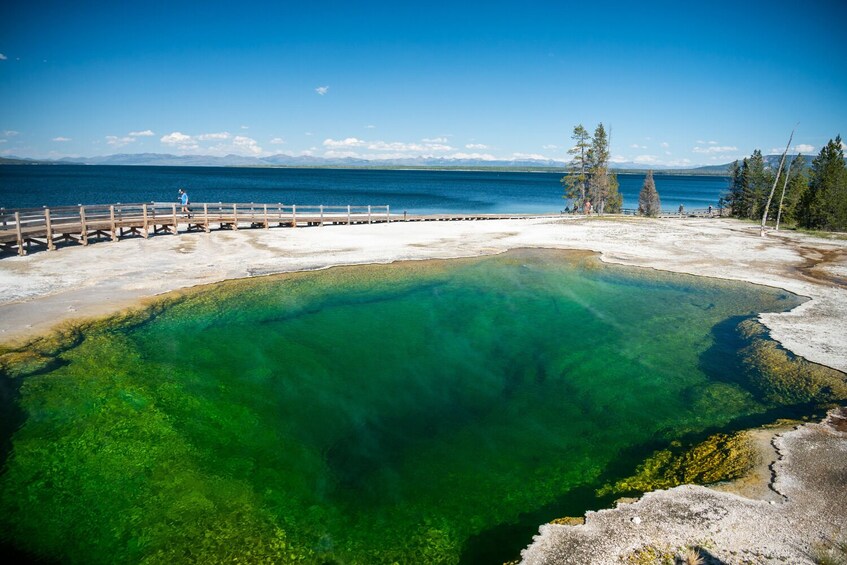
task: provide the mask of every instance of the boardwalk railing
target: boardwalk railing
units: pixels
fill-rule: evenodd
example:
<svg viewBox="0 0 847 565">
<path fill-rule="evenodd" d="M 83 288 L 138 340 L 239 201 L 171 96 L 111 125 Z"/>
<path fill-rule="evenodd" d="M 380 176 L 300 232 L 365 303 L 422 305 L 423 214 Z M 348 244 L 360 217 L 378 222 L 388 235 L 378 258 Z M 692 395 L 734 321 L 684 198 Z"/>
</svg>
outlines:
<svg viewBox="0 0 847 565">
<path fill-rule="evenodd" d="M 108 239 L 114 241 L 127 236 L 148 237 L 152 234 L 167 233 L 177 234 L 181 226 L 185 226 L 187 231 L 209 231 L 213 228 L 238 230 L 240 226 L 259 227 L 340 224 L 358 224 L 397 221 L 403 216 L 392 217 L 389 206 L 304 206 L 277 204 L 237 203 L 207 203 L 191 204 L 189 213 L 183 212 L 180 204 L 151 202 L 141 203 L 33 208 L 8 210 L 0 208 L 0 250 L 16 252 L 22 256 L 34 245 L 54 250 L 59 242 L 74 242 L 85 245 L 94 240 Z"/>
<path fill-rule="evenodd" d="M 212 228 L 237 230 L 241 227 L 258 228 L 365 224 L 404 221 L 439 221 L 537 218 L 542 217 L 558 217 L 562 214 L 481 214 L 451 213 L 420 215 L 392 214 L 388 205 L 380 206 L 361 206 L 287 205 L 280 203 L 207 203 L 191 204 L 189 212 L 183 212 L 180 204 L 151 202 L 141 203 L 11 209 L 0 208 L 0 252 L 12 252 L 24 256 L 33 246 L 54 250 L 58 243 L 71 242 L 87 245 L 92 241 L 105 240 L 117 241 L 122 238 L 134 236 L 146 238 L 156 234 L 177 234 L 183 226 L 185 231 L 210 232 Z M 663 213 L 662 217 L 709 216 L 707 209 L 676 213 Z M 633 215 L 637 210 L 625 209 L 622 214 Z M 713 209 L 711 216 L 718 217 L 720 212 Z"/>
</svg>

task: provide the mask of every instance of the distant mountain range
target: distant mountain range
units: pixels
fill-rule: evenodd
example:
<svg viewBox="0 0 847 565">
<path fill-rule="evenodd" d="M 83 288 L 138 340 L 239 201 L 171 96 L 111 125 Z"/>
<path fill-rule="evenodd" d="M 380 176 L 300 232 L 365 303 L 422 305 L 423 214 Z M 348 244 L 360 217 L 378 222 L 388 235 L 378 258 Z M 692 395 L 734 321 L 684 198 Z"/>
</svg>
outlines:
<svg viewBox="0 0 847 565">
<path fill-rule="evenodd" d="M 113 165 L 136 166 L 186 166 L 209 167 L 324 167 L 347 168 L 436 168 L 471 169 L 562 170 L 568 166 L 564 161 L 527 159 L 517 160 L 494 160 L 427 158 L 423 157 L 379 160 L 368 160 L 349 158 L 328 158 L 279 154 L 266 157 L 254 157 L 234 155 L 219 156 L 199 155 L 179 155 L 155 153 L 121 154 L 93 157 L 65 158 L 58 160 L 41 160 L 21 158 L 0 158 L 0 164 L 21 164 Z M 715 165 L 690 168 L 669 167 L 660 165 L 648 166 L 632 162 L 612 163 L 611 168 L 621 172 L 643 172 L 649 169 L 666 173 L 705 175 L 727 175 L 730 164 Z M 768 155 L 765 160 L 774 168 L 778 166 L 780 155 Z M 806 157 L 807 165 L 812 158 Z"/>
</svg>

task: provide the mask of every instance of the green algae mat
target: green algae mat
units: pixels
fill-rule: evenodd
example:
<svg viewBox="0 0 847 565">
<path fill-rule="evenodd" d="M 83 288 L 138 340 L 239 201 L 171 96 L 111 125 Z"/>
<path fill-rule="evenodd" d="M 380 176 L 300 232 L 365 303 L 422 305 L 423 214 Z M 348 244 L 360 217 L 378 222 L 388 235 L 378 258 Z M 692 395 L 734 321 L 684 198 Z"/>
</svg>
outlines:
<svg viewBox="0 0 847 565">
<path fill-rule="evenodd" d="M 24 352 L 7 351 L 2 357 L 5 423 L 4 471 L 0 477 L 0 541 L 8 548 L 61 563 L 453 563 L 515 558 L 539 524 L 564 514 L 609 503 L 589 493 L 627 475 L 650 454 L 674 442 L 738 428 L 820 398 L 822 388 L 785 401 L 756 385 L 760 372 L 742 353 L 760 347 L 780 352 L 764 335 L 738 332 L 738 324 L 760 312 L 788 310 L 801 299 L 781 290 L 600 264 L 592 255 L 525 249 L 495 257 L 344 268 L 231 282 L 169 296 L 154 307 L 69 331 Z"/>
</svg>

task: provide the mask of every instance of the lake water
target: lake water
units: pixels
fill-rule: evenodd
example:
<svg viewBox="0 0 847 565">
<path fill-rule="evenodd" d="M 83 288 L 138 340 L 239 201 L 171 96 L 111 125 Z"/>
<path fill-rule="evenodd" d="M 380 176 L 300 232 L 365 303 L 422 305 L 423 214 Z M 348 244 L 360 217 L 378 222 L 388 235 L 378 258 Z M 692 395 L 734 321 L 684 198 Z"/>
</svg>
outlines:
<svg viewBox="0 0 847 565">
<path fill-rule="evenodd" d="M 777 289 L 602 264 L 591 255 L 526 249 L 495 257 L 340 268 L 231 282 L 184 292 L 148 314 L 96 325 L 57 353 L 52 364 L 16 380 L 22 425 L 14 434 L 5 472 L 0 478 L 0 542 L 68 563 L 260 562 L 269 555 L 312 563 L 499 563 L 516 557 L 543 522 L 612 503 L 594 495 L 596 488 L 629 472 L 655 448 L 788 415 L 791 408 L 769 404 L 741 380 L 737 323 L 762 311 L 782 311 L 800 304 L 798 297 Z"/>
<path fill-rule="evenodd" d="M 389 205 L 393 211 L 415 213 L 462 212 L 493 213 L 558 213 L 569 203 L 562 198 L 561 172 L 525 173 L 518 172 L 472 171 L 251 168 L 33 165 L 0 165 L 0 207 L 13 208 L 124 202 L 177 202 L 177 188 L 185 187 L 193 202 L 277 202 L 300 205 Z M 676 211 L 681 203 L 688 209 L 715 207 L 728 182 L 726 177 L 668 175 L 654 174 L 664 210 Z M 638 196 L 644 181 L 644 174 L 620 175 L 619 180 L 625 208 L 637 208 Z"/>
</svg>

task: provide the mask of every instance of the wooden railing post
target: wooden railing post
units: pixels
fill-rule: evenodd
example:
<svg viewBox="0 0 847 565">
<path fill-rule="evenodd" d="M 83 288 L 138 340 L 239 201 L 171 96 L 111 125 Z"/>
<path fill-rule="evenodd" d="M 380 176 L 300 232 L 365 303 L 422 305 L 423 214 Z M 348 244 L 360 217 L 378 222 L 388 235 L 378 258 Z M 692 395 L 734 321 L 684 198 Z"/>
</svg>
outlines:
<svg viewBox="0 0 847 565">
<path fill-rule="evenodd" d="M 386 222 L 389 223 L 390 223 L 390 205 L 386 205 Z"/>
<path fill-rule="evenodd" d="M 50 212 L 49 208 L 45 208 L 45 214 L 46 234 L 47 244 L 48 250 L 56 250 L 53 238 L 52 225 L 51 221 Z"/>
<path fill-rule="evenodd" d="M 233 205 L 233 220 L 232 229 L 234 230 L 238 230 L 238 218 L 237 205 L 235 202 Z"/>
<path fill-rule="evenodd" d="M 26 254 L 26 250 L 24 249 L 24 245 L 22 231 L 21 226 L 20 213 L 15 211 L 16 236 L 18 249 L 18 253 L 21 257 Z"/>
<path fill-rule="evenodd" d="M 148 215 L 147 205 L 146 203 L 142 205 L 143 219 L 143 236 L 146 240 L 149 236 L 149 232 Z"/>
<path fill-rule="evenodd" d="M 324 224 L 324 206 L 322 205 L 320 205 L 320 225 L 323 226 Z"/>
<path fill-rule="evenodd" d="M 368 205 L 368 224 L 370 224 L 372 223 L 371 214 L 371 205 Z"/>
<path fill-rule="evenodd" d="M 264 207 L 264 229 L 269 229 L 269 225 L 268 214 L 267 204 L 264 204 L 263 209 Z"/>
<path fill-rule="evenodd" d="M 292 221 L 291 226 L 292 228 L 296 228 L 297 223 L 296 218 L 296 205 L 292 205 Z"/>
<path fill-rule="evenodd" d="M 177 216 L 176 208 L 176 204 L 172 204 L 172 212 L 173 230 L 173 234 L 177 235 L 178 231 Z"/>
<path fill-rule="evenodd" d="M 208 204 L 204 202 L 203 206 L 204 220 L 204 224 L 205 232 L 208 233 L 210 232 L 209 222 L 208 211 Z"/>
<path fill-rule="evenodd" d="M 88 239 L 87 226 L 85 214 L 85 208 L 81 204 L 80 208 L 81 230 L 81 242 L 84 246 L 88 246 Z"/>
<path fill-rule="evenodd" d="M 347 207 L 347 225 L 350 225 L 351 221 L 351 207 L 349 204 Z"/>
<path fill-rule="evenodd" d="M 115 209 L 114 205 L 110 205 L 110 216 L 111 238 L 112 242 L 117 241 L 117 233 L 115 217 Z"/>
</svg>

